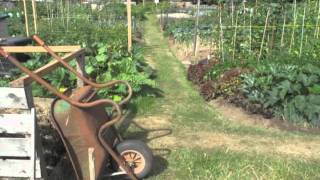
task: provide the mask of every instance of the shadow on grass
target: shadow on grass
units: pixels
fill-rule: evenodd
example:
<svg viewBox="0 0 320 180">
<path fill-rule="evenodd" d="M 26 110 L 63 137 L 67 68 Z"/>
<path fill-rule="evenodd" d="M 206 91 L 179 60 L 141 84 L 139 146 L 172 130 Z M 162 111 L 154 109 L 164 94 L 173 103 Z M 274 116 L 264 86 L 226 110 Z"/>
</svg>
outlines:
<svg viewBox="0 0 320 180">
<path fill-rule="evenodd" d="M 153 140 L 161 138 L 169 135 L 172 134 L 172 129 L 168 128 L 146 128 L 142 126 L 136 122 L 134 120 L 137 114 L 137 110 L 140 106 L 135 105 L 131 105 L 129 109 L 131 110 L 125 114 L 127 115 L 123 118 L 123 119 L 120 126 L 118 128 L 119 132 L 124 135 L 124 139 L 138 139 L 143 141 L 147 143 Z M 171 150 L 166 148 L 158 148 L 156 149 L 152 149 L 154 156 L 154 162 L 151 173 L 150 173 L 149 177 L 156 176 L 160 174 L 165 170 L 166 170 L 168 166 L 168 161 L 164 158 L 171 154 Z M 125 177 L 121 176 L 118 178 L 114 178 L 117 179 L 125 179 Z"/>
</svg>

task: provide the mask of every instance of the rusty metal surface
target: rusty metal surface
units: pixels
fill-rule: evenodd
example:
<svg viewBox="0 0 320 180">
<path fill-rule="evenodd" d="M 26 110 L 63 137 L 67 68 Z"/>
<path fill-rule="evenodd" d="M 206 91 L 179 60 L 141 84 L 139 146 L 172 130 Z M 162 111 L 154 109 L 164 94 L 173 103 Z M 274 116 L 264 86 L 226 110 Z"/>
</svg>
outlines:
<svg viewBox="0 0 320 180">
<path fill-rule="evenodd" d="M 101 174 L 101 168 L 106 156 L 106 152 L 110 154 L 112 158 L 116 161 L 119 166 L 123 168 L 131 179 L 137 179 L 130 168 L 126 165 L 124 161 L 113 149 L 112 145 L 106 142 L 103 135 L 105 130 L 109 128 L 121 119 L 122 111 L 120 105 L 129 101 L 132 95 L 132 90 L 129 84 L 125 81 L 113 81 L 103 84 L 97 84 L 84 77 L 58 56 L 37 36 L 33 36 L 33 39 L 44 48 L 67 69 L 81 79 L 88 85 L 68 95 L 60 93 L 57 89 L 25 67 L 16 59 L 14 57 L 7 53 L 0 47 L 0 54 L 29 76 L 34 80 L 50 91 L 61 99 L 60 106 L 54 107 L 53 108 L 57 113 L 53 119 L 56 127 L 64 142 L 79 180 L 83 179 L 87 179 L 87 172 L 83 172 L 84 168 L 88 166 L 88 164 L 82 163 L 88 156 L 88 149 L 83 148 L 88 146 L 96 148 L 95 153 L 96 172 L 97 176 Z M 93 94 L 89 95 L 92 89 L 98 89 L 110 87 L 120 83 L 127 85 L 128 89 L 128 96 L 118 104 L 109 99 L 95 99 Z M 114 117 L 108 118 L 106 114 L 102 114 L 106 106 L 111 106 L 115 112 Z M 91 99 L 83 101 L 83 98 L 88 95 Z M 83 138 L 81 143 L 79 138 Z M 62 103 L 63 101 L 69 105 Z"/>
</svg>

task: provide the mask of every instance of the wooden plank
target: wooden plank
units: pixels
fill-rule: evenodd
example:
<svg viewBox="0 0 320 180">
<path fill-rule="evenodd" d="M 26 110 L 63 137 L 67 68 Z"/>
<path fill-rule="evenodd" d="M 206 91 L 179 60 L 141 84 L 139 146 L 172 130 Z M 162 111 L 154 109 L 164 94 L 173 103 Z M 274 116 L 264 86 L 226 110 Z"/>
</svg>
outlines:
<svg viewBox="0 0 320 180">
<path fill-rule="evenodd" d="M 76 59 L 77 65 L 77 70 L 81 75 L 85 77 L 87 76 L 85 70 L 85 59 L 84 55 L 80 55 L 82 56 L 78 56 Z M 84 85 L 84 84 L 83 80 L 77 77 L 77 87 L 83 87 Z"/>
<path fill-rule="evenodd" d="M 32 127 L 32 116 L 31 118 L 30 114 L 0 114 L 0 133 L 17 134 L 28 134 L 32 133 L 30 132 Z"/>
<path fill-rule="evenodd" d="M 31 157 L 32 153 L 31 144 L 31 138 L 0 138 L 0 158 L 7 157 Z M 30 167 L 30 164 L 29 165 Z"/>
<path fill-rule="evenodd" d="M 94 149 L 95 148 L 91 147 L 89 148 L 88 148 L 89 164 L 89 170 L 90 176 L 90 180 L 94 180 L 96 179 L 94 161 L 95 163 L 94 154 Z"/>
<path fill-rule="evenodd" d="M 30 148 L 31 153 L 29 152 L 31 154 L 30 158 L 31 162 L 31 180 L 34 180 L 36 176 L 36 144 L 36 125 L 37 127 L 36 121 L 35 110 L 33 107 L 31 110 L 31 116 L 33 120 L 29 123 L 32 124 L 31 135 L 31 140 L 30 144 L 28 144 Z M 42 142 L 37 142 L 40 143 Z M 27 149 L 29 149 L 28 147 Z"/>
<path fill-rule="evenodd" d="M 43 47 L 39 46 L 2 46 L 2 47 L 6 52 L 13 53 L 34 53 L 41 52 L 45 53 L 47 52 Z M 78 51 L 80 48 L 81 50 L 81 46 L 77 45 L 75 46 L 49 46 L 54 52 L 58 52 L 59 53 L 64 52 L 66 53 Z"/>
<path fill-rule="evenodd" d="M 40 76 L 43 76 L 47 74 L 53 70 L 60 66 L 60 63 L 56 60 L 52 60 L 54 61 L 51 61 L 47 64 L 34 71 L 34 73 Z M 22 87 L 29 84 L 33 81 L 28 75 L 26 75 L 24 76 L 19 78 L 11 82 L 10 81 L 10 86 L 13 87 Z M 85 53 L 85 49 L 80 49 L 76 51 L 63 57 L 64 62 L 68 62 L 77 57 Z"/>
<path fill-rule="evenodd" d="M 18 178 L 30 177 L 31 171 L 31 169 L 30 164 L 31 164 L 30 160 L 18 160 L 8 159 L 4 160 L 0 159 L 0 177 L 20 177 Z M 41 176 L 39 160 L 37 158 L 36 169 L 36 176 L 37 178 L 41 178 Z"/>
<path fill-rule="evenodd" d="M 30 103 L 29 105 L 26 96 L 26 92 L 24 88 L 16 88 L 0 87 L 0 109 L 3 108 L 13 108 L 22 109 L 26 109 L 30 108 Z"/>
</svg>

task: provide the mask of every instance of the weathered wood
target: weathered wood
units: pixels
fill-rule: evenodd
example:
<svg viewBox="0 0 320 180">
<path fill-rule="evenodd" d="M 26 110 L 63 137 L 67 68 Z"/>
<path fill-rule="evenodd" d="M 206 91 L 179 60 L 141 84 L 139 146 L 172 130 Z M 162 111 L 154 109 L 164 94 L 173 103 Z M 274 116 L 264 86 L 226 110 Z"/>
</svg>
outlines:
<svg viewBox="0 0 320 180">
<path fill-rule="evenodd" d="M 39 46 L 2 46 L 2 47 L 6 52 L 13 53 L 31 53 L 42 52 L 46 53 L 47 52 L 43 47 Z M 58 53 L 62 52 L 68 53 L 77 51 L 82 48 L 80 47 L 82 46 L 49 46 L 53 51 Z"/>
<path fill-rule="evenodd" d="M 30 101 L 28 101 L 27 96 L 28 96 L 26 90 L 23 88 L 14 88 L 0 87 L 0 109 L 3 108 L 11 108 L 24 109 L 28 109 L 33 106 L 32 105 Z"/>
<path fill-rule="evenodd" d="M 82 76 L 86 77 L 85 66 L 85 56 L 83 55 L 81 55 L 76 58 L 77 66 L 77 70 Z M 81 80 L 81 79 L 77 77 L 77 87 L 81 87 L 85 85 L 84 84 L 83 80 Z"/>
<path fill-rule="evenodd" d="M 30 164 L 31 164 L 30 160 L 17 160 L 9 159 L 3 160 L 5 159 L 0 159 L 0 177 L 18 177 L 22 178 L 26 177 L 30 177 L 31 172 Z M 37 178 L 41 178 L 40 166 L 39 165 L 39 161 L 37 158 L 36 169 L 36 176 Z"/>
<path fill-rule="evenodd" d="M 36 121 L 35 110 L 33 107 L 31 110 L 31 116 L 33 120 L 29 123 L 32 124 L 31 133 L 31 140 L 29 144 L 28 144 L 31 150 L 30 155 L 31 166 L 30 168 L 31 170 L 30 179 L 33 180 L 36 178 L 36 159 L 37 156 L 36 151 L 36 138 L 37 138 L 39 134 L 36 134 L 36 128 L 37 124 Z M 37 163 L 40 164 L 40 161 Z M 38 142 L 40 143 L 39 140 Z"/>
<path fill-rule="evenodd" d="M 92 148 L 88 148 L 89 165 L 90 180 L 94 180 L 96 179 L 94 161 L 95 163 L 94 154 L 94 148 L 90 147 Z"/>
<path fill-rule="evenodd" d="M 0 114 L 0 133 L 15 134 L 30 134 L 31 132 L 32 125 L 31 121 L 32 121 L 30 114 Z"/>
<path fill-rule="evenodd" d="M 31 145 L 31 139 L 33 138 L 0 138 L 0 158 L 9 157 L 30 157 L 32 149 L 31 148 L 30 143 Z"/>
<path fill-rule="evenodd" d="M 55 60 L 51 61 L 47 64 L 32 72 L 40 76 L 43 76 L 49 73 L 53 70 L 60 66 L 60 65 L 59 61 Z M 34 80 L 27 75 L 22 77 L 21 77 L 11 82 L 10 81 L 10 86 L 13 87 L 22 87 L 29 84 Z M 64 62 L 68 62 L 77 57 L 81 55 L 85 52 L 85 49 L 80 49 L 76 51 L 63 57 Z"/>
</svg>

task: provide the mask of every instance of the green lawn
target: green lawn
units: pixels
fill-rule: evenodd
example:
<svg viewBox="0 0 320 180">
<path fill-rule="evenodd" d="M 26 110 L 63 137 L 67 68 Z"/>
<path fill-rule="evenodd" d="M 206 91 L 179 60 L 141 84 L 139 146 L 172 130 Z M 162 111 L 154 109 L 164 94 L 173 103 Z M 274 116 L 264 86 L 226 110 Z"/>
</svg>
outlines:
<svg viewBox="0 0 320 180">
<path fill-rule="evenodd" d="M 320 136 L 298 132 L 283 131 L 276 129 L 266 129 L 262 127 L 252 127 L 230 121 L 223 117 L 203 100 L 195 88 L 186 78 L 186 70 L 169 48 L 167 39 L 163 37 L 156 19 L 154 15 L 150 15 L 144 25 L 145 49 L 145 55 L 147 60 L 155 69 L 157 73 L 157 87 L 158 97 L 148 97 L 138 98 L 132 105 L 137 111 L 134 117 L 141 126 L 154 126 L 145 119 L 156 117 L 165 119 L 165 123 L 159 126 L 171 129 L 170 139 L 176 140 L 170 143 L 161 137 L 156 140 L 148 139 L 147 135 L 141 135 L 141 129 L 131 125 L 126 135 L 131 136 L 143 137 L 155 151 L 155 166 L 150 179 L 320 179 L 320 149 L 318 145 L 320 141 Z M 213 140 L 217 140 L 216 134 L 227 139 L 225 145 L 223 138 L 217 146 Z M 295 146 L 300 147 L 299 151 L 295 152 Z M 277 148 L 282 145 L 288 149 Z M 304 152 L 310 154 L 305 157 Z"/>
</svg>

